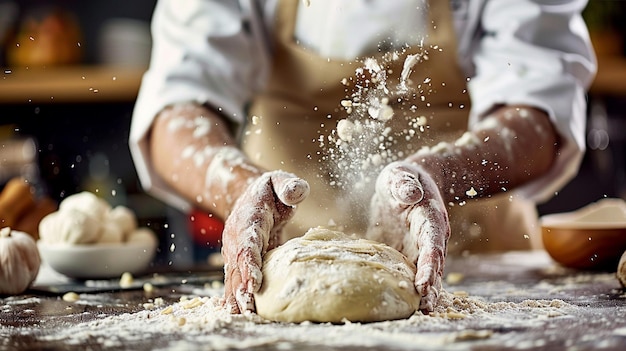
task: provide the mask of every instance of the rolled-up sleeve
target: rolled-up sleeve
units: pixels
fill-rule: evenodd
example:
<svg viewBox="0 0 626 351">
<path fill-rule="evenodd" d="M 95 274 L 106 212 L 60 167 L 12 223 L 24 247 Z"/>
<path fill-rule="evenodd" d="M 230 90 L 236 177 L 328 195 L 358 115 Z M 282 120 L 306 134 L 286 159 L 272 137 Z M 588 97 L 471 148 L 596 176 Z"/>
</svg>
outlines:
<svg viewBox="0 0 626 351">
<path fill-rule="evenodd" d="M 253 1 L 162 0 L 157 3 L 152 20 L 153 45 L 150 66 L 143 78 L 133 114 L 129 144 L 131 152 L 140 181 L 145 189 L 179 207 L 185 207 L 186 202 L 176 196 L 152 171 L 148 145 L 146 137 L 155 116 L 166 106 L 183 102 L 195 102 L 212 106 L 233 122 L 240 123 L 244 121 L 244 110 L 254 91 L 262 85 L 267 73 L 267 45 L 259 31 L 261 19 L 255 17 L 249 5 Z"/>
<path fill-rule="evenodd" d="M 541 108 L 548 113 L 561 139 L 559 153 L 551 169 L 543 176 L 523 186 L 519 190 L 523 195 L 538 202 L 547 200 L 577 174 L 585 150 L 586 92 L 596 72 L 596 61 L 585 23 L 580 14 L 586 4 L 587 0 L 496 0 L 486 2 L 480 19 L 482 34 L 475 46 L 474 66 L 476 75 L 470 80 L 469 87 L 472 100 L 470 123 L 476 123 L 493 107 L 500 104 L 524 104 Z"/>
</svg>

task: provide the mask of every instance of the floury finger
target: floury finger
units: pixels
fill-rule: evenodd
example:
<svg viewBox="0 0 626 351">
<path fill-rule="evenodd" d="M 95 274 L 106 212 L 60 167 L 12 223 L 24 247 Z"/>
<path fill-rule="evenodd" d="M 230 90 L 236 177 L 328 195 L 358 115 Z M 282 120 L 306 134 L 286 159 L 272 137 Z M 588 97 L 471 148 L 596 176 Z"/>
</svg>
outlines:
<svg viewBox="0 0 626 351">
<path fill-rule="evenodd" d="M 371 209 L 371 222 L 367 232 L 370 239 L 383 241 L 405 254 L 409 260 L 416 263 L 418 273 L 415 278 L 415 287 L 422 296 L 421 310 L 431 311 L 437 301 L 443 273 L 447 244 L 450 234 L 450 228 L 446 209 L 434 180 L 419 166 L 406 162 L 395 162 L 388 165 L 380 174 L 376 184 L 376 192 L 372 200 Z"/>
<path fill-rule="evenodd" d="M 286 205 L 296 205 L 303 201 L 308 195 L 310 191 L 310 188 L 307 182 L 290 173 L 280 171 L 276 171 L 271 175 L 271 179 L 275 193 L 282 202 Z"/>
<path fill-rule="evenodd" d="M 411 167 L 407 164 L 397 163 L 386 169 L 390 172 L 386 176 L 388 179 L 389 189 L 394 198 L 399 202 L 405 205 L 413 205 L 419 203 L 424 197 L 424 189 L 418 177 L 419 170 Z"/>
<path fill-rule="evenodd" d="M 225 295 L 227 303 L 236 303 L 237 309 L 232 305 L 231 309 L 236 313 L 254 309 L 252 294 L 260 286 L 262 278 L 259 272 L 262 264 L 261 258 L 270 241 L 270 230 L 274 223 L 274 197 L 273 190 L 270 184 L 268 175 L 263 175 L 251 184 L 248 189 L 236 202 L 232 212 L 225 224 L 223 239 L 223 251 L 226 272 L 225 279 Z"/>
<path fill-rule="evenodd" d="M 309 190 L 308 183 L 292 174 L 280 171 L 265 173 L 251 183 L 236 202 L 232 212 L 225 224 L 223 239 L 223 254 L 225 262 L 225 302 L 231 306 L 231 310 L 235 313 L 255 310 L 253 294 L 260 288 L 262 281 L 262 258 L 264 253 L 278 244 L 282 229 L 287 221 L 292 218 L 295 210 L 295 205 L 303 200 L 308 194 Z"/>
<path fill-rule="evenodd" d="M 438 188 L 430 176 L 419 167 L 414 166 L 423 189 L 424 195 L 422 200 L 414 206 L 411 212 L 411 221 L 409 234 L 406 238 L 409 242 L 405 247 L 405 254 L 416 263 L 417 271 L 415 286 L 422 296 L 420 309 L 427 311 L 432 311 L 437 302 L 442 279 L 448 242 L 450 235 L 450 227 L 447 212 Z"/>
</svg>

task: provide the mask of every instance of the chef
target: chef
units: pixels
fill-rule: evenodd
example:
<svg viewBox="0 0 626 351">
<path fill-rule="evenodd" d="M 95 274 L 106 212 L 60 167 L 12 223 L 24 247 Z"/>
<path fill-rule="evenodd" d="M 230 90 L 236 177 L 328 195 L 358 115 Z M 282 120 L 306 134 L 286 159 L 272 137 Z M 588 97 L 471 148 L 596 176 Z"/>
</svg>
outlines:
<svg viewBox="0 0 626 351">
<path fill-rule="evenodd" d="M 261 286 L 262 254 L 290 237 L 301 235 L 312 226 L 332 226 L 388 243 L 406 254 L 419 267 L 414 286 L 422 296 L 421 309 L 428 312 L 437 302 L 446 254 L 465 250 L 530 248 L 536 227 L 535 203 L 549 198 L 576 174 L 584 151 L 586 92 L 595 72 L 595 59 L 581 14 L 585 0 L 315 0 L 161 1 L 156 6 L 152 23 L 153 47 L 151 64 L 144 77 L 132 120 L 130 146 L 140 180 L 147 191 L 184 211 L 196 207 L 225 220 L 222 251 L 225 262 L 225 301 L 234 313 L 254 309 L 253 293 Z M 331 137 L 342 119 L 362 120 L 373 117 L 385 125 L 383 158 L 372 180 L 365 187 L 339 186 L 335 175 L 343 171 L 328 154 Z M 359 115 L 353 111 L 366 104 L 377 112 Z M 349 147 L 352 140 L 340 140 Z"/>
</svg>

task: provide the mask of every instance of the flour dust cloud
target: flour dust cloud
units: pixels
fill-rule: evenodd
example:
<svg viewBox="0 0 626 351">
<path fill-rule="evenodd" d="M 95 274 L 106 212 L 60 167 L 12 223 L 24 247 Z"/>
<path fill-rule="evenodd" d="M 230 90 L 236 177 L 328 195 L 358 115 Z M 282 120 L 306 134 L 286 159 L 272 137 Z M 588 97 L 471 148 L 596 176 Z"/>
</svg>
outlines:
<svg viewBox="0 0 626 351">
<path fill-rule="evenodd" d="M 331 165 L 331 185 L 341 189 L 351 196 L 367 198 L 377 176 L 384 166 L 391 162 L 404 159 L 408 155 L 397 146 L 409 144 L 413 141 L 419 139 L 421 134 L 428 129 L 428 119 L 420 113 L 417 103 L 429 107 L 428 96 L 433 90 L 430 77 L 418 82 L 411 81 L 411 74 L 415 69 L 419 69 L 419 64 L 429 59 L 428 54 L 429 50 L 440 50 L 437 46 L 421 47 L 418 53 L 410 54 L 403 50 L 388 53 L 376 58 L 364 58 L 352 77 L 343 78 L 341 83 L 346 87 L 347 96 L 339 103 L 346 117 L 338 120 L 335 128 L 327 135 L 319 135 L 319 144 L 323 154 L 322 162 Z M 392 67 L 402 67 L 395 71 Z"/>
</svg>

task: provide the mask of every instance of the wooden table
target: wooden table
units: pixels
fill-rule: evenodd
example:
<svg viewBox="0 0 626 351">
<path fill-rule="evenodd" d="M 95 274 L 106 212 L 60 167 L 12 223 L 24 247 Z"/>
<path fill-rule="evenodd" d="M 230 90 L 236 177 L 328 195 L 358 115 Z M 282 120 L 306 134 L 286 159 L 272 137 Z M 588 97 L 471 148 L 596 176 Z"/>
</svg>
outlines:
<svg viewBox="0 0 626 351">
<path fill-rule="evenodd" d="M 558 349 L 587 350 L 597 348 L 608 350 L 626 349 L 626 296 L 612 273 L 570 271 L 556 266 L 544 252 L 514 252 L 505 254 L 449 258 L 447 265 L 446 297 L 457 295 L 459 304 L 435 316 L 417 315 L 408 320 L 365 324 L 349 323 L 342 325 L 265 323 L 253 315 L 228 317 L 205 307 L 218 297 L 202 297 L 204 292 L 215 293 L 214 289 L 188 282 L 160 287 L 149 294 L 144 289 L 80 294 L 80 302 L 66 302 L 57 295 L 31 291 L 21 296 L 0 298 L 0 349 L 93 350 L 211 349 L 216 350 L 236 349 L 359 350 L 366 348 L 377 350 L 533 350 Z M 460 304 L 478 301 L 491 309 L 471 312 Z M 204 306 L 187 308 L 195 297 L 202 298 Z M 180 302 L 181 296 L 190 296 L 186 302 Z M 163 304 L 157 307 L 151 306 L 156 300 Z M 170 305 L 174 312 L 166 313 Z"/>
</svg>

